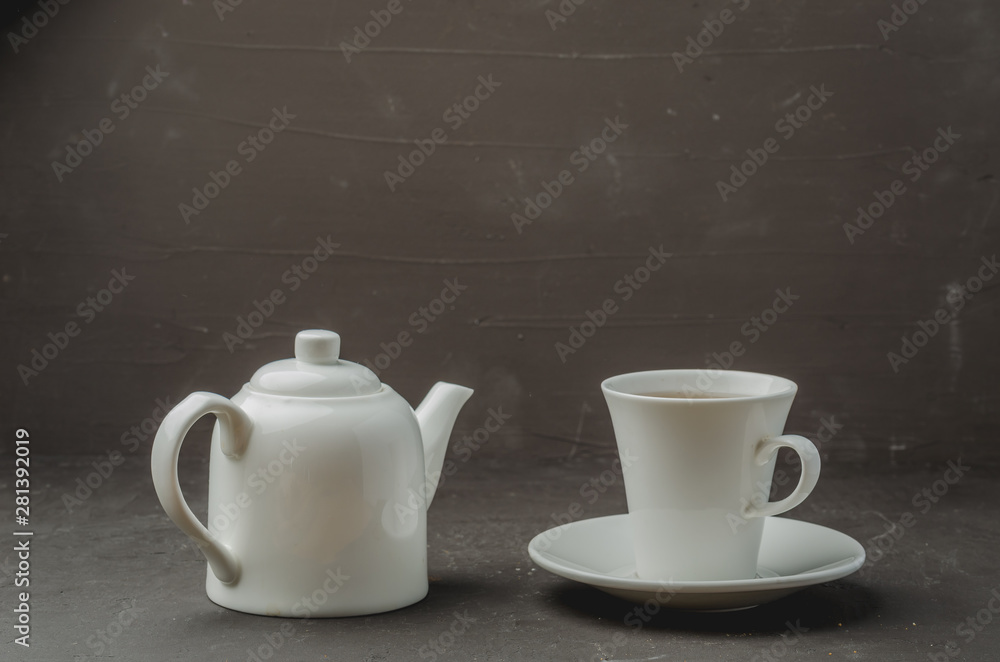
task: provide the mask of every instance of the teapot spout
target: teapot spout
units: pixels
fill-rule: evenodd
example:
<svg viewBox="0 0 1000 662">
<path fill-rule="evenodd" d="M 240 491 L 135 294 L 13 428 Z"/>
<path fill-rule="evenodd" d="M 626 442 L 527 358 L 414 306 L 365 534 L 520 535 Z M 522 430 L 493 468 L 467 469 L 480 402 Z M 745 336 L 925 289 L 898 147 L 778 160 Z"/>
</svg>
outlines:
<svg viewBox="0 0 1000 662">
<path fill-rule="evenodd" d="M 432 501 L 439 482 L 444 459 L 453 427 L 460 410 L 473 393 L 472 389 L 457 385 L 442 382 L 438 382 L 431 389 L 415 411 L 421 434 L 424 449 L 426 501 L 428 508 Z"/>
</svg>

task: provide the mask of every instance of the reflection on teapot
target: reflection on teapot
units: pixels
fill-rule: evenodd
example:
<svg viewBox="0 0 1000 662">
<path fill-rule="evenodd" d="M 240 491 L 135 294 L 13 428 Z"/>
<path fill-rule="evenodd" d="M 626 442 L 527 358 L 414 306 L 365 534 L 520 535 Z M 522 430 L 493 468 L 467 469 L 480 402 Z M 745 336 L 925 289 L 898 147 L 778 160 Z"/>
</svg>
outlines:
<svg viewBox="0 0 1000 662">
<path fill-rule="evenodd" d="M 340 337 L 331 331 L 311 330 L 296 334 L 294 357 L 262 366 L 232 400 L 207 392 L 192 393 L 166 416 L 154 440 L 151 463 L 154 486 L 167 515 L 192 538 L 209 561 L 206 590 L 215 603 L 244 612 L 282 616 L 319 617 L 369 614 L 400 608 L 420 600 L 427 594 L 426 509 L 433 498 L 455 418 L 473 390 L 452 384 L 436 383 L 416 411 L 366 367 L 340 359 Z M 183 438 L 198 419 L 210 412 L 218 417 L 211 443 L 208 520 L 212 531 L 201 524 L 184 501 L 177 478 L 177 462 Z"/>
</svg>

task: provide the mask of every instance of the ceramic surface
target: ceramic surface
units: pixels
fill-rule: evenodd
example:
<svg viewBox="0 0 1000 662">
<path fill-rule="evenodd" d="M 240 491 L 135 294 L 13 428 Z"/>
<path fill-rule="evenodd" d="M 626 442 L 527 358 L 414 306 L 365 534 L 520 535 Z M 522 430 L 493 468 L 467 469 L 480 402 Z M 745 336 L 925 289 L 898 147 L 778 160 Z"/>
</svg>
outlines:
<svg viewBox="0 0 1000 662">
<path fill-rule="evenodd" d="M 559 576 L 589 585 L 619 598 L 638 603 L 654 600 L 666 608 L 693 610 L 727 610 L 747 608 L 782 598 L 803 588 L 842 578 L 858 570 L 865 563 L 865 551 L 861 544 L 843 533 L 818 525 L 785 518 L 770 517 L 762 521 L 763 534 L 756 577 L 751 579 L 704 581 L 651 581 L 636 577 L 634 553 L 628 530 L 627 514 L 580 521 L 560 526 L 538 535 L 529 543 L 529 554 L 537 565 Z"/>
<path fill-rule="evenodd" d="M 369 614 L 400 608 L 422 599 L 427 592 L 426 510 L 434 496 L 452 425 L 473 390 L 445 383 L 436 384 L 416 411 L 365 367 L 339 359 L 340 337 L 326 330 L 300 331 L 295 342 L 296 357 L 263 366 L 232 400 L 206 392 L 193 393 L 171 410 L 160 426 L 153 445 L 151 465 L 155 489 L 167 514 L 198 546 L 209 561 L 205 590 L 215 603 L 240 611 L 278 616 L 319 617 Z M 198 418 L 210 413 L 218 417 L 211 440 L 208 528 L 198 521 L 184 501 L 177 478 L 177 460 L 184 437 Z"/>
<path fill-rule="evenodd" d="M 624 374 L 604 380 L 602 387 L 610 411 L 621 462 L 630 517 L 628 521 L 639 575 L 648 579 L 673 578 L 689 580 L 746 579 L 754 577 L 764 517 L 784 512 L 801 503 L 815 487 L 820 471 L 820 457 L 813 443 L 801 436 L 782 434 L 797 386 L 787 379 L 747 372 L 718 371 L 712 379 L 706 370 L 662 370 Z M 791 447 L 799 456 L 802 469 L 799 481 L 788 497 L 776 502 L 768 502 L 778 448 Z M 690 398 L 669 398 L 646 395 L 661 392 L 689 393 Z M 736 394 L 732 397 L 704 398 L 704 394 Z"/>
</svg>

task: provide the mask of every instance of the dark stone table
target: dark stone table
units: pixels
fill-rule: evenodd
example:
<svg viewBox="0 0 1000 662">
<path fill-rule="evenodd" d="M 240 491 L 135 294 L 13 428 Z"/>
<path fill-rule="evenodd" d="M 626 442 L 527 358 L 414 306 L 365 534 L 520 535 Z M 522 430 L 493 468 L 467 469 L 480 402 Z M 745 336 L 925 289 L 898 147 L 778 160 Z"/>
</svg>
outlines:
<svg viewBox="0 0 1000 662">
<path fill-rule="evenodd" d="M 442 486 L 429 515 L 430 594 L 423 602 L 396 612 L 367 617 L 308 621 L 251 616 L 217 607 L 204 594 L 205 562 L 186 537 L 169 522 L 156 500 L 144 457 L 131 457 L 69 513 L 63 498 L 90 469 L 88 458 L 36 458 L 33 474 L 30 650 L 14 644 L 15 556 L 8 543 L 0 553 L 2 660 L 70 660 L 111 659 L 148 662 L 180 660 L 685 660 L 996 660 L 1000 641 L 998 574 L 1000 471 L 975 465 L 940 497 L 932 492 L 946 465 L 872 473 L 865 468 L 828 467 L 812 497 L 790 515 L 841 530 L 865 544 L 870 559 L 863 569 L 846 579 L 808 589 L 769 605 L 731 613 L 685 613 L 665 609 L 640 626 L 627 617 L 636 607 L 599 592 L 552 575 L 534 566 L 525 549 L 530 538 L 552 525 L 552 516 L 580 501 L 584 518 L 622 512 L 626 501 L 619 477 L 593 505 L 581 500 L 579 487 L 610 467 L 610 456 L 531 466 L 472 460 Z M 207 465 L 199 460 L 182 464 L 181 479 L 194 511 L 205 513 Z M 11 499 L 3 499 L 3 521 L 12 522 Z M 13 492 L 8 471 L 0 482 L 4 495 Z M 908 511 L 910 527 L 898 524 Z"/>
</svg>

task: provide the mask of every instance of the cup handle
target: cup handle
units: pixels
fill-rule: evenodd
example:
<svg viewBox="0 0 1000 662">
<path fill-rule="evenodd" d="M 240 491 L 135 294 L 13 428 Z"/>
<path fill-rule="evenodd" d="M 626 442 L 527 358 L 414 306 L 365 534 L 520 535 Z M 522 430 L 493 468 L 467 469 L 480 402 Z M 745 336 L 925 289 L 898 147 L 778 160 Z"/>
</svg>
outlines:
<svg viewBox="0 0 1000 662">
<path fill-rule="evenodd" d="M 226 398 L 209 392 L 195 392 L 179 403 L 164 417 L 153 442 L 151 458 L 151 470 L 155 490 L 162 506 L 172 521 L 197 544 L 217 578 L 226 585 L 237 581 L 240 570 L 239 561 L 229 547 L 215 538 L 195 516 L 184 499 L 178 479 L 177 468 L 181 445 L 186 435 L 197 420 L 210 412 L 219 418 L 221 450 L 229 459 L 238 459 L 246 449 L 252 422 L 246 412 Z"/>
<path fill-rule="evenodd" d="M 775 452 L 782 447 L 792 448 L 800 457 L 801 472 L 798 484 L 789 496 L 779 501 L 765 503 L 759 506 L 749 502 L 743 506 L 743 517 L 763 517 L 775 515 L 785 512 L 801 504 L 809 495 L 817 483 L 821 466 L 820 456 L 815 444 L 806 438 L 798 435 L 782 435 L 777 437 L 767 438 L 758 442 L 754 455 L 754 460 L 759 467 L 771 460 Z"/>
</svg>

